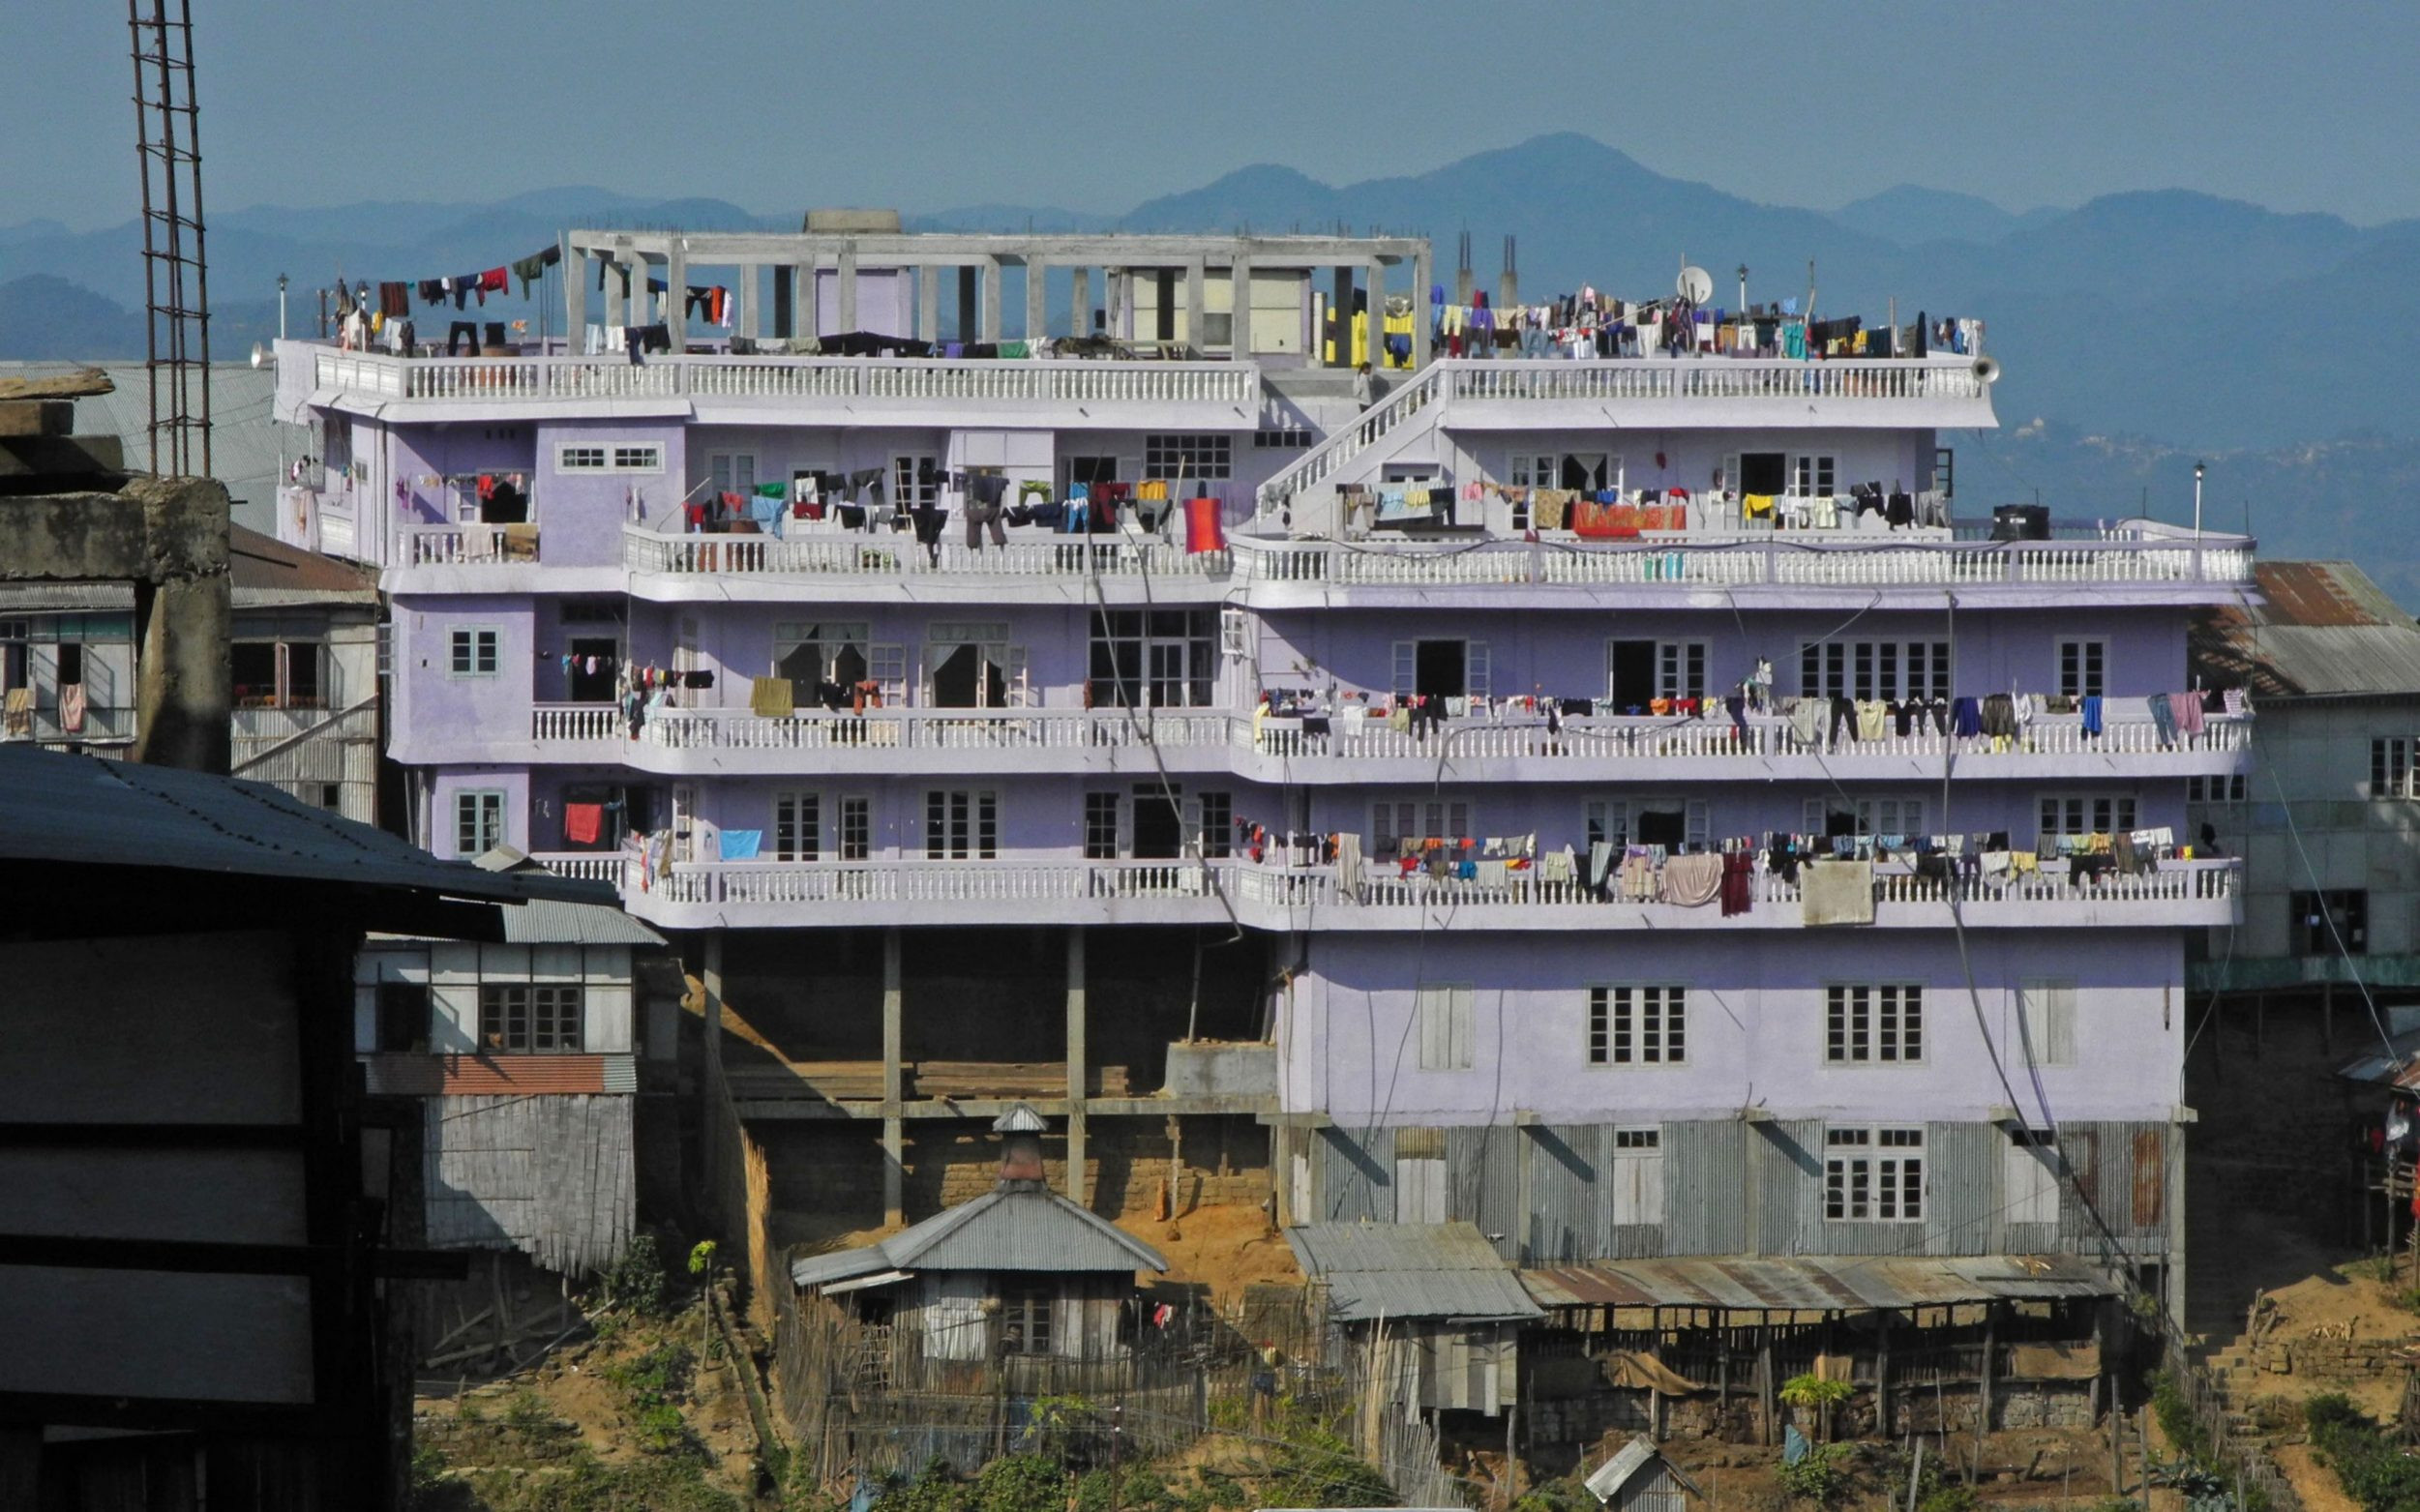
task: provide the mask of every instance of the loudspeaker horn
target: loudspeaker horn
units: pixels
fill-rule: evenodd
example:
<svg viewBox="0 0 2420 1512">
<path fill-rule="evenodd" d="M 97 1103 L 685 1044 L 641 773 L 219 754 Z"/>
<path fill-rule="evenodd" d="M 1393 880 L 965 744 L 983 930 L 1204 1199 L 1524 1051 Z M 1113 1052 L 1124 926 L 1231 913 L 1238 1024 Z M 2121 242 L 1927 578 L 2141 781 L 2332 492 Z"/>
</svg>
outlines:
<svg viewBox="0 0 2420 1512">
<path fill-rule="evenodd" d="M 1970 370 L 1982 384 L 1988 385 L 1996 383 L 2002 374 L 2002 367 L 1995 359 L 1986 356 L 1977 358 Z"/>
</svg>

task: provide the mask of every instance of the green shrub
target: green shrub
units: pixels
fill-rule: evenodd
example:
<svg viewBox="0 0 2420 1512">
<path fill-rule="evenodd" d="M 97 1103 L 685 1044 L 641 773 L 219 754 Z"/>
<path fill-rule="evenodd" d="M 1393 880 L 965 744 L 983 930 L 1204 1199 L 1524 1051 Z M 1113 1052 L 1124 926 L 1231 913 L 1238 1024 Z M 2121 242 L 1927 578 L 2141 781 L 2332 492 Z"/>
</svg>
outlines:
<svg viewBox="0 0 2420 1512">
<path fill-rule="evenodd" d="M 670 1280 L 653 1234 L 642 1232 L 635 1236 L 623 1253 L 605 1272 L 600 1291 L 605 1305 L 616 1305 L 641 1318 L 662 1318 L 670 1311 Z"/>
<path fill-rule="evenodd" d="M 1917 1501 L 1918 1512 L 1977 1512 L 1982 1504 L 1981 1495 L 1974 1489 L 1960 1484 L 1944 1484 L 1923 1493 Z"/>
<path fill-rule="evenodd" d="M 1776 1483 L 1789 1497 L 1823 1507 L 1833 1506 L 1849 1495 L 1854 1478 L 1856 1450 L 1852 1444 L 1837 1443 L 1813 1446 L 1796 1465 L 1783 1465 L 1777 1470 Z"/>
<path fill-rule="evenodd" d="M 1056 1460 L 1033 1454 L 1017 1454 L 998 1459 L 983 1468 L 975 1483 L 974 1497 L 978 1512 L 1063 1512 L 1066 1491 L 1064 1474 Z"/>
<path fill-rule="evenodd" d="M 2347 1396 L 2342 1393 L 2323 1393 L 2308 1399 L 2303 1408 L 2306 1424 L 2315 1435 L 2330 1428 L 2341 1427 L 2370 1427 L 2370 1420 Z"/>
<path fill-rule="evenodd" d="M 2205 1463 L 2211 1455 L 2210 1441 L 2195 1415 L 2180 1384 L 2169 1372 L 2160 1371 L 2151 1375 L 2152 1404 L 2162 1428 L 2169 1442 L 2185 1459 Z"/>
<path fill-rule="evenodd" d="M 1180 1499 L 1157 1471 L 1147 1464 L 1122 1464 L 1114 1480 L 1108 1468 L 1094 1468 L 1078 1478 L 1075 1493 L 1075 1512 L 1180 1512 Z"/>
<path fill-rule="evenodd" d="M 2333 1394 L 2313 1400 L 2309 1408 L 2313 1444 L 2334 1471 L 2345 1495 L 2369 1512 L 2402 1512 L 2420 1505 L 2420 1461 L 2405 1456 L 2401 1445 L 2359 1413 L 2345 1398 Z"/>
</svg>

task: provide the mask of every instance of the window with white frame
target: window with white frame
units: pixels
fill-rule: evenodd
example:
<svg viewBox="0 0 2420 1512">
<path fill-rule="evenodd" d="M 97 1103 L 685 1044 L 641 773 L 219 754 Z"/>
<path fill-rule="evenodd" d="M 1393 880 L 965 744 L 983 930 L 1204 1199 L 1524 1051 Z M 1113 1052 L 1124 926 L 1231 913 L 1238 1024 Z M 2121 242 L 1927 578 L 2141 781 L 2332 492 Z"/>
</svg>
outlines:
<svg viewBox="0 0 2420 1512">
<path fill-rule="evenodd" d="M 2136 800 L 2132 794 L 2044 794 L 2038 802 L 2041 834 L 2046 837 L 2081 836 L 2130 831 L 2136 827 Z"/>
<path fill-rule="evenodd" d="M 926 855 L 928 859 L 995 859 L 998 853 L 998 800 L 995 791 L 971 789 L 928 789 L 926 804 Z"/>
<path fill-rule="evenodd" d="M 1449 844 L 1470 833 L 1469 808 L 1466 802 L 1446 800 L 1376 800 L 1371 805 L 1371 856 L 1391 858 L 1399 853 L 1401 842 L 1440 838 Z"/>
<path fill-rule="evenodd" d="M 1825 1137 L 1825 1217 L 1832 1221 L 1915 1222 L 1924 1216 L 1924 1130 L 1920 1127 L 1828 1128 Z"/>
<path fill-rule="evenodd" d="M 505 792 L 494 789 L 460 789 L 454 795 L 455 825 L 455 855 L 464 858 L 475 858 L 506 843 L 504 820 Z"/>
<path fill-rule="evenodd" d="M 1055 1352 L 1055 1312 L 1058 1289 L 1052 1280 L 1009 1284 L 1002 1287 L 999 1316 L 1002 1352 L 1015 1355 L 1047 1355 Z"/>
<path fill-rule="evenodd" d="M 479 989 L 480 1042 L 484 1050 L 526 1053 L 561 1053 L 581 1052 L 583 1045 L 583 990 L 574 984 L 483 984 Z"/>
<path fill-rule="evenodd" d="M 1304 449 L 1313 444 L 1309 429 L 1298 427 L 1264 427 L 1255 430 L 1253 443 L 1254 449 Z"/>
<path fill-rule="evenodd" d="M 1091 613 L 1090 696 L 1092 708 L 1206 707 L 1214 704 L 1217 659 L 1214 611 L 1208 609 L 1096 609 Z"/>
<path fill-rule="evenodd" d="M 1800 454 L 1793 457 L 1789 492 L 1798 497 L 1830 497 L 1837 493 L 1837 457 L 1826 454 Z"/>
<path fill-rule="evenodd" d="M 2058 691 L 2060 696 L 2070 697 L 2100 697 L 2106 694 L 2106 642 L 2100 639 L 2063 639 L 2058 642 Z"/>
<path fill-rule="evenodd" d="M 2248 786 L 2245 774 L 2233 774 L 2191 777 L 2188 781 L 2188 802 L 2194 804 L 2243 803 L 2248 797 Z"/>
<path fill-rule="evenodd" d="M 1120 853 L 1120 804 L 1119 795 L 1113 792 L 1087 792 L 1085 796 L 1084 829 L 1084 857 L 1089 860 L 1115 860 Z"/>
<path fill-rule="evenodd" d="M 1511 488 L 1573 489 L 1593 492 L 1623 489 L 1624 463 L 1621 456 L 1608 453 L 1514 453 L 1508 459 L 1507 481 Z M 1512 507 L 1512 528 L 1525 531 L 1531 523 L 1529 500 L 1518 495 Z"/>
<path fill-rule="evenodd" d="M 499 633 L 496 629 L 481 627 L 458 627 L 449 632 L 449 674 L 454 677 L 492 676 L 499 671 Z"/>
<path fill-rule="evenodd" d="M 863 861 L 869 857 L 871 849 L 871 798 L 859 795 L 847 795 L 839 798 L 839 858 L 843 861 Z"/>
<path fill-rule="evenodd" d="M 1700 698 L 1705 697 L 1708 647 L 1705 641 L 1662 641 L 1658 644 L 1657 697 L 1674 698 Z"/>
<path fill-rule="evenodd" d="M 1659 1126 L 1615 1128 L 1610 1164 L 1612 1222 L 1617 1225 L 1658 1225 L 1664 1223 L 1663 1177 Z"/>
<path fill-rule="evenodd" d="M 1661 845 L 1669 847 L 1709 844 L 1710 825 L 1707 800 L 1649 797 L 1622 798 L 1592 798 L 1584 801 L 1583 815 L 1588 844 L 1607 844 L 1618 848 L 1630 845 Z"/>
<path fill-rule="evenodd" d="M 2375 801 L 2420 799 L 2420 738 L 2383 737 L 2371 740 L 2371 772 L 2369 797 Z"/>
<path fill-rule="evenodd" d="M 1488 641 L 1439 638 L 1427 640 L 1399 640 L 1392 643 L 1392 695 L 1397 697 L 1419 696 L 1448 697 L 1489 697 L 1492 685 L 1492 659 Z"/>
<path fill-rule="evenodd" d="M 1909 797 L 1881 797 L 1846 798 L 1836 795 L 1805 799 L 1803 809 L 1804 829 L 1806 833 L 1821 836 L 1851 834 L 1861 837 L 1883 835 L 1913 836 L 1925 834 L 1925 799 Z"/>
<path fill-rule="evenodd" d="M 1924 1059 L 1924 1026 L 1922 988 L 1912 984 L 1834 984 L 1827 988 L 1825 1061 L 1835 1065 L 1914 1064 Z"/>
<path fill-rule="evenodd" d="M 1393 1140 L 1395 1204 L 1394 1221 L 1399 1224 L 1441 1224 L 1449 1220 L 1445 1130 L 1434 1127 L 1397 1127 Z"/>
<path fill-rule="evenodd" d="M 930 454 L 903 454 L 892 457 L 891 500 L 901 510 L 938 503 L 946 476 L 941 469 L 940 457 Z"/>
<path fill-rule="evenodd" d="M 2002 1201 L 2004 1221 L 2011 1224 L 2055 1224 L 2059 1221 L 2061 1158 L 2052 1135 L 2047 1130 L 2011 1129 L 2005 1149 Z"/>
<path fill-rule="evenodd" d="M 1203 859 L 1225 859 L 1234 853 L 1234 822 L 1231 793 L 1221 792 L 1203 792 L 1198 798 L 1199 849 Z"/>
<path fill-rule="evenodd" d="M 1420 1070 L 1463 1070 L 1474 1065 L 1475 1019 L 1474 988 L 1468 984 L 1439 984 L 1420 987 L 1416 1002 Z"/>
<path fill-rule="evenodd" d="M 804 686 L 800 698 L 812 697 L 815 684 L 829 681 L 847 685 L 873 676 L 874 647 L 870 644 L 869 623 L 862 621 L 844 622 L 828 621 L 776 621 L 772 630 L 770 673 Z"/>
<path fill-rule="evenodd" d="M 2021 1048 L 2030 1063 L 2043 1066 L 2073 1066 L 2076 1062 L 2076 986 L 2075 981 L 2044 978 L 2023 981 L 2017 993 Z"/>
<path fill-rule="evenodd" d="M 1687 1060 L 1687 991 L 1681 986 L 1657 985 L 1653 986 L 1602 986 L 1590 989 L 1586 1050 L 1588 1065 L 1618 1066 L 1682 1064 Z"/>
<path fill-rule="evenodd" d="M 1225 480 L 1231 476 L 1232 436 L 1222 433 L 1146 433 L 1143 477 L 1148 480 L 1190 481 L 1197 480 Z"/>
<path fill-rule="evenodd" d="M 734 453 L 713 453 L 708 455 L 708 472 L 711 489 L 717 496 L 725 492 L 749 493 L 755 489 L 758 479 L 758 460 L 754 454 Z"/>
<path fill-rule="evenodd" d="M 813 791 L 786 790 L 776 793 L 774 800 L 772 859 L 784 862 L 811 862 L 822 859 L 822 807 L 821 794 Z"/>
<path fill-rule="evenodd" d="M 1800 690 L 1803 696 L 1865 699 L 1945 698 L 1951 696 L 1951 644 L 1946 640 L 1880 640 L 1803 642 Z"/>
<path fill-rule="evenodd" d="M 557 473 L 661 473 L 664 469 L 664 449 L 659 443 L 604 442 L 566 442 L 557 444 L 555 456 Z"/>
</svg>

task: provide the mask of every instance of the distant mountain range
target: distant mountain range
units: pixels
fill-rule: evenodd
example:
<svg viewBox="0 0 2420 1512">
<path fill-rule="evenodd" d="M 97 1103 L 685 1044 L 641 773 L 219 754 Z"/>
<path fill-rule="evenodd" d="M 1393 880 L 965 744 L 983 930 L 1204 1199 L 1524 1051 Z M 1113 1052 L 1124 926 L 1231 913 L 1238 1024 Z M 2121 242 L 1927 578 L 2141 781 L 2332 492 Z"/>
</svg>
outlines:
<svg viewBox="0 0 2420 1512">
<path fill-rule="evenodd" d="M 1458 233 L 1471 232 L 1480 286 L 1493 290 L 1502 237 L 1516 237 L 1522 292 L 1542 297 L 1589 284 L 1640 298 L 1666 292 L 1683 257 L 1713 271 L 1718 299 L 1731 298 L 1744 262 L 1752 300 L 1807 294 L 1811 273 L 1819 313 L 1866 315 L 1981 315 L 2007 372 L 1995 396 L 2006 429 L 1984 444 L 2034 462 L 2062 486 L 2106 489 L 2174 455 L 2298 457 L 2327 482 L 2321 493 L 2300 492 L 2264 463 L 2264 487 L 2302 503 L 2256 512 L 2299 540 L 2310 523 L 2314 549 L 2374 517 L 2323 490 L 2395 467 L 2400 445 L 2373 438 L 2415 433 L 2410 356 L 2420 345 L 2420 220 L 2367 226 L 2172 190 L 2111 194 L 2075 208 L 2012 212 L 1970 194 L 1904 185 L 1832 211 L 1757 203 L 1707 185 L 1659 175 L 1596 139 L 1560 133 L 1467 158 L 1426 173 L 1331 187 L 1286 166 L 1254 165 L 1115 215 L 994 203 L 908 216 L 910 227 L 995 230 L 1384 230 L 1430 235 L 1438 249 L 1437 281 L 1450 284 Z M 320 209 L 265 207 L 216 215 L 209 228 L 216 349 L 235 356 L 274 321 L 275 275 L 292 275 L 298 326 L 316 325 L 315 289 L 335 280 L 414 279 L 493 266 L 551 245 L 564 225 L 794 228 L 799 211 L 765 217 L 717 199 L 648 199 L 591 187 L 564 187 L 486 202 L 376 202 Z M 0 357 L 141 355 L 139 230 L 134 223 L 81 234 L 35 220 L 0 229 Z M 483 318 L 535 316 L 516 296 Z M 2084 436 L 2160 438 L 2085 447 Z M 2036 419 L 2047 422 L 2021 443 L 2011 432 Z"/>
</svg>

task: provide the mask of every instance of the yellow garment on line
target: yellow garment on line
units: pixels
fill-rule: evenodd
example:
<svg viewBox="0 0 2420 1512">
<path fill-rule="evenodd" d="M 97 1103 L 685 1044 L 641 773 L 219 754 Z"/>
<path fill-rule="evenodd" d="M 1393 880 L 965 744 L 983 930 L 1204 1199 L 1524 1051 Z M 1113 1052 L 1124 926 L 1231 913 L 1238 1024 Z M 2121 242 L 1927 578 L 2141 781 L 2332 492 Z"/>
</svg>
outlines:
<svg viewBox="0 0 2420 1512">
<path fill-rule="evenodd" d="M 1775 496 L 1762 494 L 1745 494 L 1744 499 L 1744 518 L 1748 519 L 1771 519 L 1775 509 Z"/>
<path fill-rule="evenodd" d="M 1137 485 L 1136 495 L 1138 501 L 1166 501 L 1170 495 L 1167 482 L 1163 480 L 1148 480 Z"/>
<path fill-rule="evenodd" d="M 751 683 L 750 708 L 753 715 L 762 718 L 789 718 L 794 714 L 794 690 L 792 682 L 788 677 L 753 677 Z"/>
</svg>

